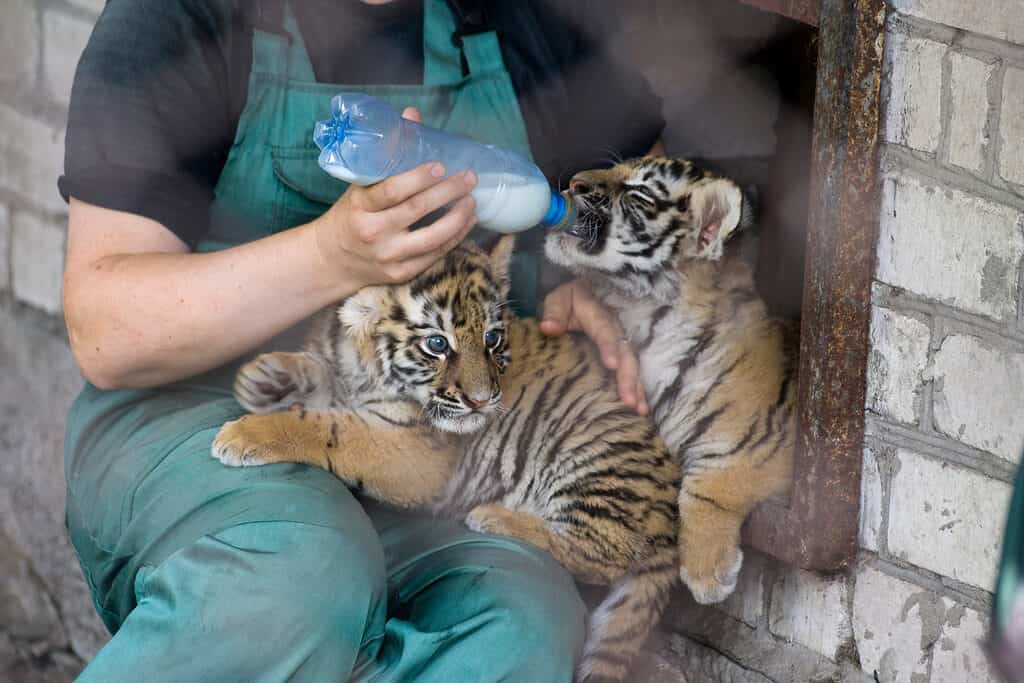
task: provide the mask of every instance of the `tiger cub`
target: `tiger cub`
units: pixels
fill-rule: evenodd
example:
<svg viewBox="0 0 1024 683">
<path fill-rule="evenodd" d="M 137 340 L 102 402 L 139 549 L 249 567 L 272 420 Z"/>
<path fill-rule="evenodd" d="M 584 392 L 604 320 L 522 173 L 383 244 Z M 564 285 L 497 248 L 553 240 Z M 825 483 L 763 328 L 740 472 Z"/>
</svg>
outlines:
<svg viewBox="0 0 1024 683">
<path fill-rule="evenodd" d="M 680 575 L 699 603 L 722 601 L 734 590 L 743 555 L 739 546 L 741 525 L 756 502 L 787 493 L 791 484 L 795 431 L 797 328 L 770 317 L 754 286 L 751 267 L 725 243 L 732 235 L 752 222 L 752 210 L 736 182 L 699 169 L 689 161 L 648 157 L 622 162 L 611 169 L 580 172 L 569 185 L 580 213 L 573 228 L 546 236 L 545 251 L 548 259 L 588 279 L 598 298 L 617 313 L 627 336 L 639 356 L 642 382 L 660 433 L 681 466 L 679 550 Z"/>
<path fill-rule="evenodd" d="M 623 681 L 630 661 L 655 625 L 677 580 L 676 534 L 679 470 L 650 421 L 624 407 L 594 348 L 583 337 L 544 337 L 535 321 L 515 319 L 506 306 L 512 238 L 503 238 L 489 253 L 465 244 L 406 285 L 365 288 L 325 315 L 302 353 L 268 353 L 245 365 L 236 378 L 235 397 L 252 414 L 224 425 L 212 446 L 213 455 L 229 466 L 258 465 L 289 460 L 323 467 L 366 495 L 387 503 L 462 518 L 472 530 L 518 537 L 545 550 L 584 582 L 615 585 L 592 615 L 578 680 Z M 283 410 L 298 403 L 303 409 Z"/>
</svg>

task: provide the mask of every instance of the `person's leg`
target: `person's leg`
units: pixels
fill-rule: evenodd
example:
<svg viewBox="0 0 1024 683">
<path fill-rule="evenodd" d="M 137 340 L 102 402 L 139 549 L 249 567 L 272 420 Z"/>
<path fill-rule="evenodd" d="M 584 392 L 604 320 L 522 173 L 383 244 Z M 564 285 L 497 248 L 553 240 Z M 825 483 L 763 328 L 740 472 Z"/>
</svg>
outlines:
<svg viewBox="0 0 1024 683">
<path fill-rule="evenodd" d="M 357 665 L 357 658 L 373 659 L 383 639 L 386 604 L 386 571 L 382 546 L 361 506 L 340 481 L 320 469 L 289 465 L 239 469 L 225 467 L 210 456 L 210 444 L 221 423 L 238 416 L 239 408 L 229 397 L 200 392 L 160 395 L 117 396 L 86 392 L 87 403 L 75 407 L 68 436 L 68 527 L 99 611 L 115 635 L 81 674 L 80 682 L 148 681 L 343 681 Z"/>
<path fill-rule="evenodd" d="M 374 554 L 372 544 L 362 545 L 349 534 L 328 527 L 292 522 L 251 522 L 204 536 L 153 567 L 144 567 L 136 574 L 135 593 L 138 601 L 111 640 L 89 664 L 78 680 L 82 683 L 128 681 L 308 681 L 342 681 L 356 666 L 357 655 L 366 646 L 377 648 L 372 629 L 383 623 L 384 594 L 383 563 Z"/>
<path fill-rule="evenodd" d="M 569 574 L 547 554 L 527 544 L 508 538 L 474 533 L 458 522 L 417 517 L 367 504 L 367 510 L 381 538 L 388 563 L 389 613 L 384 642 L 373 667 L 360 680 L 417 683 L 524 681 L 534 683 L 572 682 L 586 632 L 586 609 Z"/>
</svg>

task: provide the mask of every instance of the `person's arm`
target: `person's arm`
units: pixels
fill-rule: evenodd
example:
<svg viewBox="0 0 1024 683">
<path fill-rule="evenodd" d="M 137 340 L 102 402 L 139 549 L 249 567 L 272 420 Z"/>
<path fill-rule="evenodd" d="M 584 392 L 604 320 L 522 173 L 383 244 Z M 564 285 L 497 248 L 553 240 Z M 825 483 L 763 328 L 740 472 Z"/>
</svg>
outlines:
<svg viewBox="0 0 1024 683">
<path fill-rule="evenodd" d="M 328 212 L 314 222 L 256 241 L 216 253 L 192 254 L 178 237 L 154 220 L 71 200 L 64 289 L 64 309 L 72 351 L 84 376 L 100 388 L 147 387 L 185 378 L 219 365 L 242 354 L 327 305 L 367 285 L 404 281 L 419 273 L 462 240 L 475 223 L 475 206 L 469 194 L 477 179 L 464 172 L 445 179 L 439 164 L 428 164 L 367 188 L 351 187 Z M 407 228 L 420 218 L 454 201 L 452 208 L 431 226 L 410 232 Z"/>
</svg>

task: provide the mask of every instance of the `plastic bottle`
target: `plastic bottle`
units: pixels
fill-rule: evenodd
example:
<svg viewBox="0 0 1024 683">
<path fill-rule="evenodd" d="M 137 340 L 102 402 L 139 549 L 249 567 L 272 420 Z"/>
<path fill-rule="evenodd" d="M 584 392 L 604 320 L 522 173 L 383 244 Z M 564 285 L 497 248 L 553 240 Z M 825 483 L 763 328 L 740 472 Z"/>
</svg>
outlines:
<svg viewBox="0 0 1024 683">
<path fill-rule="evenodd" d="M 530 161 L 517 153 L 491 145 L 483 144 L 402 118 L 401 113 L 385 101 L 360 93 L 341 93 L 332 99 L 332 119 L 316 123 L 313 140 L 321 150 L 318 163 L 330 175 L 355 185 L 369 185 L 429 161 L 441 161 L 449 174 L 469 169 L 476 173 L 479 182 L 473 192 L 479 225 L 497 232 L 510 233 L 522 231 L 539 224 L 549 227 L 561 227 L 571 223 L 575 216 L 575 205 L 567 196 L 551 190 L 542 172 Z"/>
</svg>

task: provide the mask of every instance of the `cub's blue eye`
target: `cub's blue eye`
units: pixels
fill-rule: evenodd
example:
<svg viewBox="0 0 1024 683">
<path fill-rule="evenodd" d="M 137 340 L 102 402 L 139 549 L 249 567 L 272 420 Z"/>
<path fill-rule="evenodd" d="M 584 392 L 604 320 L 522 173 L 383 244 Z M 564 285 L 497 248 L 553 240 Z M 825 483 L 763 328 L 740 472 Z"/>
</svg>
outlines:
<svg viewBox="0 0 1024 683">
<path fill-rule="evenodd" d="M 443 335 L 432 335 L 424 339 L 424 344 L 427 351 L 434 354 L 439 355 L 446 353 L 449 347 L 448 340 Z"/>
<path fill-rule="evenodd" d="M 493 329 L 487 331 L 484 336 L 485 345 L 489 347 L 494 347 L 500 342 L 501 338 L 501 333 L 497 330 Z"/>
</svg>

